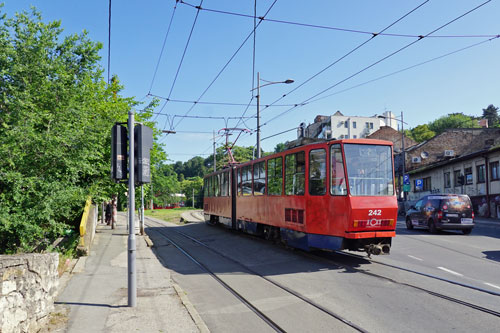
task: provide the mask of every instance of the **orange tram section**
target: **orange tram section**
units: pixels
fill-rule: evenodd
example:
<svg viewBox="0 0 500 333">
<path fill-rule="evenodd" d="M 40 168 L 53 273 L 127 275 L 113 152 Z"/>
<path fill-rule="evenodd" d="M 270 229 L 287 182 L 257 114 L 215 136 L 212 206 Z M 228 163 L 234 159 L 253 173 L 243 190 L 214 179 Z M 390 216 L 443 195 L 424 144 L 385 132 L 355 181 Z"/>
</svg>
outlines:
<svg viewBox="0 0 500 333">
<path fill-rule="evenodd" d="M 222 224 L 230 228 L 261 236 L 267 239 L 278 239 L 290 246 L 308 251 L 313 249 L 365 251 L 369 254 L 390 254 L 391 241 L 395 234 L 397 215 L 397 200 L 395 192 L 392 142 L 366 139 L 345 139 L 305 145 L 241 164 L 231 166 L 205 176 L 204 181 L 204 217 L 208 224 Z"/>
</svg>

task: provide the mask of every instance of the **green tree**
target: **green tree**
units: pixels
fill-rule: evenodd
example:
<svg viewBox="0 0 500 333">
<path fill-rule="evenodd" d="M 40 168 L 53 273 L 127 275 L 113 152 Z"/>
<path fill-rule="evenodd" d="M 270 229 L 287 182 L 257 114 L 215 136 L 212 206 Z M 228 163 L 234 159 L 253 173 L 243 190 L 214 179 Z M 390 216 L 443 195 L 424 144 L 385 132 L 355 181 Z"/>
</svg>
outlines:
<svg viewBox="0 0 500 333">
<path fill-rule="evenodd" d="M 483 112 L 482 117 L 488 119 L 488 123 L 489 127 L 496 127 L 498 126 L 500 122 L 500 118 L 498 114 L 498 107 L 496 107 L 492 104 L 490 104 L 486 109 L 482 109 Z"/>
<path fill-rule="evenodd" d="M 279 143 L 275 146 L 274 153 L 276 153 L 283 152 L 285 149 L 285 144 L 283 143 Z"/>
<path fill-rule="evenodd" d="M 432 122 L 430 122 L 428 126 L 430 130 L 436 133 L 436 135 L 440 134 L 448 129 L 459 128 L 478 128 L 479 126 L 477 122 L 473 117 L 465 115 L 461 113 L 452 113 L 445 116 L 441 117 L 437 119 Z"/>
<path fill-rule="evenodd" d="M 430 127 L 426 124 L 422 125 L 419 125 L 412 129 L 408 131 L 405 131 L 405 135 L 408 136 L 417 142 L 422 142 L 430 139 L 436 135 L 437 134 L 428 128 Z"/>
<path fill-rule="evenodd" d="M 180 185 L 182 194 L 183 193 L 186 198 L 186 206 L 191 207 L 193 204 L 193 194 L 194 192 L 195 208 L 201 208 L 203 200 L 202 192 L 203 182 L 203 178 L 199 177 L 192 177 L 184 180 Z"/>
<path fill-rule="evenodd" d="M 60 21 L 43 23 L 40 12 L 34 10 L 17 14 L 12 18 L 0 17 L 0 245 L 0 253 L 11 253 L 19 251 L 32 251 L 42 243 L 61 235 L 68 226 L 78 220 L 87 196 L 103 198 L 119 190 L 123 186 L 114 184 L 110 181 L 110 128 L 117 121 L 125 121 L 129 109 L 137 105 L 133 99 L 121 97 L 118 93 L 122 89 L 117 79 L 109 86 L 102 78 L 103 71 L 98 64 L 101 44 L 89 40 L 86 32 L 61 38 L 62 30 Z M 137 118 L 144 121 L 152 113 L 147 110 Z"/>
<path fill-rule="evenodd" d="M 157 166 L 155 170 L 155 174 L 153 177 L 153 186 L 154 196 L 153 200 L 156 205 L 161 205 L 170 204 L 178 202 L 178 198 L 174 195 L 180 193 L 181 188 L 178 180 L 178 176 L 174 170 L 173 165 L 169 165 L 160 163 Z"/>
</svg>

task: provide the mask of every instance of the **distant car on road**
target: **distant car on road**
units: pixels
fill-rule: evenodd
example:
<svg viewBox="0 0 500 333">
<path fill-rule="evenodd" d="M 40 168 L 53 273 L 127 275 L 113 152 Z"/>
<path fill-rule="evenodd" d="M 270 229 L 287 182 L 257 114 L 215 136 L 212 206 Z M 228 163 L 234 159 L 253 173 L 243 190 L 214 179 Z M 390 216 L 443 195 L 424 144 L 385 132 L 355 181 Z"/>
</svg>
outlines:
<svg viewBox="0 0 500 333">
<path fill-rule="evenodd" d="M 438 230 L 461 230 L 463 234 L 470 234 L 474 226 L 474 214 L 470 198 L 466 195 L 458 194 L 435 194 L 424 196 L 413 205 L 406 213 L 406 226 L 409 231 L 416 227 L 428 228 L 431 233 L 435 233 Z"/>
</svg>

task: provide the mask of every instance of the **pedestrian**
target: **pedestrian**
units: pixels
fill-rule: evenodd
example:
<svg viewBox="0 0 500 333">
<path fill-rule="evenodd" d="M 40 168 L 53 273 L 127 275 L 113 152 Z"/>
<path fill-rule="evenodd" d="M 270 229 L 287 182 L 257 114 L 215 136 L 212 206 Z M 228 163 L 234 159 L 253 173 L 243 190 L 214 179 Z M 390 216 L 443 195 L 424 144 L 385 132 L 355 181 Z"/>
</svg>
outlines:
<svg viewBox="0 0 500 333">
<path fill-rule="evenodd" d="M 117 218 L 117 196 L 115 195 L 112 196 L 111 207 L 112 213 L 111 219 L 111 223 L 112 229 L 114 229 L 116 224 Z"/>
<path fill-rule="evenodd" d="M 112 214 L 112 207 L 110 202 L 107 202 L 106 205 L 105 212 L 106 224 L 109 225 L 110 225 Z"/>
</svg>

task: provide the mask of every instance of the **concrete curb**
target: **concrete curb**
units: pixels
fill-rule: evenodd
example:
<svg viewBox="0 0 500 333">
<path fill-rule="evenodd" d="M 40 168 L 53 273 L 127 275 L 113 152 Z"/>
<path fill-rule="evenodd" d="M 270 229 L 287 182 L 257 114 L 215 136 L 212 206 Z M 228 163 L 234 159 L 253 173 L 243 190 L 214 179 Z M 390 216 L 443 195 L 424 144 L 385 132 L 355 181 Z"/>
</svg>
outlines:
<svg viewBox="0 0 500 333">
<path fill-rule="evenodd" d="M 71 271 L 71 274 L 80 273 L 82 273 L 84 270 L 86 261 L 88 257 L 86 256 L 81 256 L 83 257 L 79 257 L 76 263 Z"/>
<path fill-rule="evenodd" d="M 182 288 L 177 284 L 173 282 L 172 283 L 172 284 L 178 296 L 180 297 L 181 301 L 187 310 L 196 325 L 200 331 L 202 333 L 209 333 L 210 331 L 201 317 L 195 308 L 189 300 Z"/>
<path fill-rule="evenodd" d="M 146 243 L 148 247 L 152 248 L 154 245 L 154 244 L 147 234 L 146 234 L 143 236 Z"/>
</svg>

